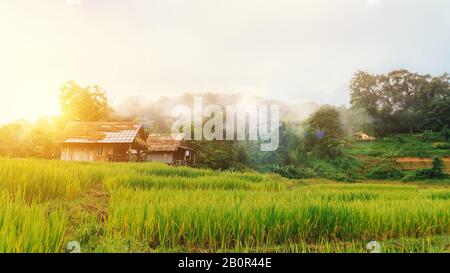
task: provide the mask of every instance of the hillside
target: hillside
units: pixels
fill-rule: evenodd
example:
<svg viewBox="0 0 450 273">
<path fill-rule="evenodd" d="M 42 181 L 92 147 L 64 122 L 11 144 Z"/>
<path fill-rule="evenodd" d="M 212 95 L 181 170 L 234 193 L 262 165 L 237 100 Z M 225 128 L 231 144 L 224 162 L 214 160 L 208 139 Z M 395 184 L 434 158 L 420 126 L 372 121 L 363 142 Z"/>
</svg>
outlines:
<svg viewBox="0 0 450 273">
<path fill-rule="evenodd" d="M 442 140 L 430 141 L 424 141 L 421 134 L 412 135 L 410 134 L 400 134 L 382 138 L 380 140 L 372 141 L 352 141 L 350 147 L 345 150 L 350 154 L 357 156 L 384 156 L 407 157 L 421 157 L 419 158 L 428 157 L 450 157 L 450 143 Z"/>
<path fill-rule="evenodd" d="M 437 157 L 442 158 L 446 171 L 450 173 L 450 142 L 440 139 L 429 141 L 424 141 L 421 134 L 412 135 L 410 134 L 399 134 L 379 139 L 375 141 L 358 141 L 352 140 L 344 150 L 344 153 L 354 156 L 359 159 L 364 160 L 379 157 L 394 157 L 402 166 L 406 170 L 418 169 L 431 167 L 432 158 Z"/>
</svg>

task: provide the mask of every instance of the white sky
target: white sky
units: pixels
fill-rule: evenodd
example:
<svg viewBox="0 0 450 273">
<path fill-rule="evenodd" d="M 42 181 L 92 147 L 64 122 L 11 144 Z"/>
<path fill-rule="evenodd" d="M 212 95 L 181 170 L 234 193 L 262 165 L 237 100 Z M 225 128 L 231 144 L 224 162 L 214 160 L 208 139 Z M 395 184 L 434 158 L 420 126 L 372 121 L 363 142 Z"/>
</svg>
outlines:
<svg viewBox="0 0 450 273">
<path fill-rule="evenodd" d="M 0 0 L 0 123 L 22 118 L 32 121 L 41 116 L 59 114 L 58 95 L 60 85 L 69 79 L 84 84 L 98 84 L 104 87 L 114 104 L 118 104 L 130 95 L 143 95 L 147 97 L 173 96 L 188 92 L 240 92 L 289 101 L 314 101 L 319 103 L 348 104 L 348 83 L 353 73 L 359 68 L 373 72 L 386 72 L 393 69 L 403 68 L 422 73 L 439 74 L 450 71 L 450 0 L 285 0 L 270 1 L 254 0 L 13 0 Z"/>
</svg>

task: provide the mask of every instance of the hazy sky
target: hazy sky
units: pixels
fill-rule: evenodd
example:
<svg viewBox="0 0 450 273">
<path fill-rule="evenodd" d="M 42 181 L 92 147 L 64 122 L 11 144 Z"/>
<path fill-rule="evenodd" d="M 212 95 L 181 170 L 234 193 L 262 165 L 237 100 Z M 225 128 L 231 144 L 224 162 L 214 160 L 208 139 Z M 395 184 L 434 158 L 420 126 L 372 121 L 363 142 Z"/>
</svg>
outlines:
<svg viewBox="0 0 450 273">
<path fill-rule="evenodd" d="M 131 95 L 143 95 L 147 97 L 173 96 L 186 92 L 240 92 L 291 101 L 313 101 L 321 103 L 348 104 L 348 82 L 357 68 L 373 72 L 384 72 L 402 67 L 417 72 L 435 74 L 450 72 L 450 1 L 446 0 L 272 0 L 32 0 L 0 0 L 0 122 L 23 118 L 33 120 L 40 116 L 58 114 L 58 94 L 60 85 L 69 79 L 84 84 L 98 84 L 104 87 L 114 104 L 118 104 Z"/>
</svg>

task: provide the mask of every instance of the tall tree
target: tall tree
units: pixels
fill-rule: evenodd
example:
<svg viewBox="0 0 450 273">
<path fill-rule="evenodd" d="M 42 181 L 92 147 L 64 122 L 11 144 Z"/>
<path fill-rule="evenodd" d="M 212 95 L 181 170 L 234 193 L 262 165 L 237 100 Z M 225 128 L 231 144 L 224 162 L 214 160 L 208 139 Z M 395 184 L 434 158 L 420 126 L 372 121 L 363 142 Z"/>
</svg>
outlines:
<svg viewBox="0 0 450 273">
<path fill-rule="evenodd" d="M 311 115 L 307 122 L 306 126 L 307 128 L 305 138 L 305 149 L 311 151 L 317 156 L 324 158 L 335 158 L 342 154 L 341 153 L 340 146 L 344 133 L 341 122 L 339 111 L 335 108 L 331 106 L 322 106 L 321 108 Z"/>
<path fill-rule="evenodd" d="M 446 122 L 448 114 L 446 106 L 446 100 L 449 96 L 450 90 L 449 76 L 446 74 L 437 77 L 433 77 L 429 75 L 422 75 L 404 70 L 396 70 L 385 74 L 373 75 L 363 71 L 356 72 L 350 83 L 350 91 L 352 108 L 365 110 L 373 120 L 375 130 L 378 135 L 383 135 L 390 133 L 412 132 L 423 129 L 435 129 L 439 130 Z"/>
<path fill-rule="evenodd" d="M 96 85 L 83 87 L 73 81 L 69 81 L 62 85 L 60 92 L 60 104 L 63 116 L 63 119 L 77 121 L 102 121 L 108 119 L 109 114 L 112 112 L 112 108 L 110 107 L 105 93 L 101 87 Z"/>
</svg>

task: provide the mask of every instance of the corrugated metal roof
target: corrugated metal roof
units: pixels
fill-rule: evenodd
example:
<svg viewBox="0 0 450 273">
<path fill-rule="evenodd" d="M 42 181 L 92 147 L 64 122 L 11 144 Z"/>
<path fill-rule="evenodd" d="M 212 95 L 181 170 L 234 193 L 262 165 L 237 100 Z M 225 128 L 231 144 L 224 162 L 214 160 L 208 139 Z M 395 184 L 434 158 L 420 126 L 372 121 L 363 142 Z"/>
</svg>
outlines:
<svg viewBox="0 0 450 273">
<path fill-rule="evenodd" d="M 138 135 L 143 126 L 142 123 L 120 122 L 70 122 L 57 138 L 57 141 L 61 143 L 132 143 Z"/>
</svg>

